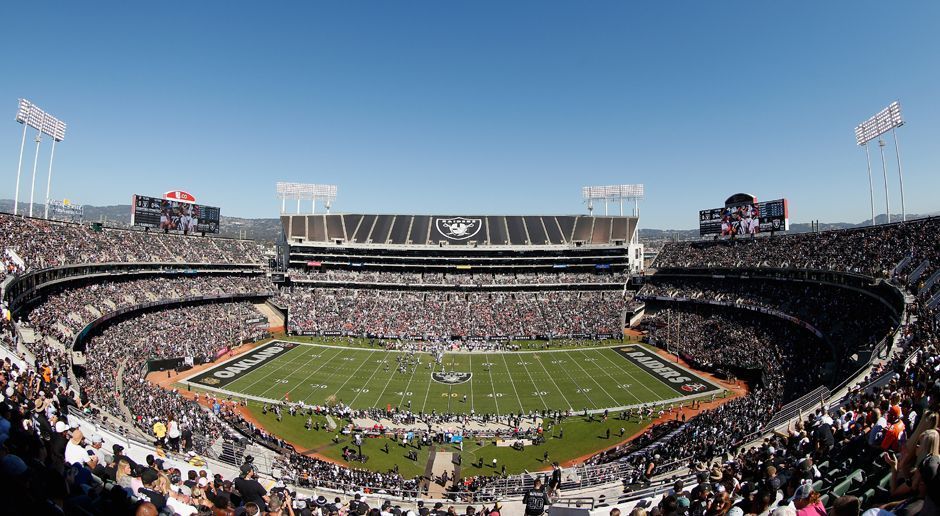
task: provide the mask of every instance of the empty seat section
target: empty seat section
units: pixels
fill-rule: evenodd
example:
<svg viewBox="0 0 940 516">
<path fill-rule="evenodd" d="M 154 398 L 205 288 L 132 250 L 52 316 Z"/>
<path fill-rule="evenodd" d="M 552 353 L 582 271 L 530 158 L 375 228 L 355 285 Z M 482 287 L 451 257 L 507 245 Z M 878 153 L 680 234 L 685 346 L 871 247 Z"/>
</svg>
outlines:
<svg viewBox="0 0 940 516">
<path fill-rule="evenodd" d="M 575 217 L 571 216 L 559 216 L 555 217 L 561 230 L 565 243 L 572 241 L 572 236 L 575 224 Z"/>
<path fill-rule="evenodd" d="M 534 245 L 543 245 L 548 243 L 545 230 L 542 223 L 541 217 L 533 216 L 527 216 L 523 218 L 530 239 L 530 243 Z"/>
<path fill-rule="evenodd" d="M 508 228 L 510 242 L 514 245 L 525 245 L 528 243 L 528 239 L 522 217 L 518 216 L 505 216 Z"/>
<path fill-rule="evenodd" d="M 354 236 L 354 241 L 358 243 L 366 243 L 377 217 L 376 215 L 364 215 L 362 220 Z"/>
<path fill-rule="evenodd" d="M 577 219 L 572 238 L 571 240 L 589 243 L 591 240 L 593 225 L 595 218 L 588 216 L 580 216 L 582 217 L 577 217 Z"/>
<path fill-rule="evenodd" d="M 629 241 L 628 236 L 627 238 L 628 218 L 619 217 L 612 220 L 611 240 L 618 240 Z"/>
<path fill-rule="evenodd" d="M 326 241 L 326 227 L 323 215 L 311 215 L 306 217 L 307 221 L 307 239 L 312 241 L 321 242 Z"/>
<path fill-rule="evenodd" d="M 363 215 L 359 214 L 349 214 L 343 215 L 344 221 L 346 239 L 353 242 L 353 237 L 357 228 L 359 224 L 363 219 Z"/>
<path fill-rule="evenodd" d="M 546 235 L 550 243 L 558 245 L 566 243 L 567 239 L 563 234 L 558 222 L 554 216 L 545 216 L 541 218 L 546 231 Z"/>
<path fill-rule="evenodd" d="M 432 217 L 420 215 L 418 216 L 414 216 L 409 235 L 409 240 L 414 244 L 423 245 L 428 243 L 428 231 L 431 218 Z"/>
<path fill-rule="evenodd" d="M 326 215 L 326 223 L 328 240 L 332 241 L 336 239 L 340 239 L 345 240 L 342 217 L 341 215 Z"/>
<path fill-rule="evenodd" d="M 412 217 L 413 216 L 400 215 L 395 218 L 392 226 L 389 238 L 392 244 L 405 244 L 407 240 Z"/>
<path fill-rule="evenodd" d="M 610 239 L 611 225 L 612 219 L 607 217 L 595 217 L 591 239 L 591 243 L 596 244 L 605 244 L 609 243 Z"/>
<path fill-rule="evenodd" d="M 373 243 L 382 244 L 387 242 L 392 223 L 395 216 L 393 215 L 378 215 L 372 231 L 369 237 Z"/>
<path fill-rule="evenodd" d="M 490 245 L 505 245 L 509 244 L 508 233 L 505 223 L 505 218 L 503 217 L 491 216 L 486 218 L 490 241 Z"/>
</svg>

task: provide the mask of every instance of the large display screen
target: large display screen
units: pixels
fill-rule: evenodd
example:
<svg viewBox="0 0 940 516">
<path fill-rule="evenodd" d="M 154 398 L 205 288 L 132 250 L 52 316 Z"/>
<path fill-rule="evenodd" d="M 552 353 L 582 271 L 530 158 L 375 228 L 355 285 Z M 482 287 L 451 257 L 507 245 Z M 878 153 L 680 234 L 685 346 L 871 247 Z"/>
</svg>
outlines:
<svg viewBox="0 0 940 516">
<path fill-rule="evenodd" d="M 770 201 L 728 206 L 721 208 L 709 209 L 700 211 L 700 235 L 719 235 L 723 236 L 746 235 L 774 231 L 785 231 L 789 229 L 788 211 L 786 198 Z"/>
<path fill-rule="evenodd" d="M 220 208 L 139 195 L 134 195 L 132 201 L 132 207 L 131 224 L 136 226 L 159 229 L 186 234 L 205 233 L 219 233 Z"/>
</svg>

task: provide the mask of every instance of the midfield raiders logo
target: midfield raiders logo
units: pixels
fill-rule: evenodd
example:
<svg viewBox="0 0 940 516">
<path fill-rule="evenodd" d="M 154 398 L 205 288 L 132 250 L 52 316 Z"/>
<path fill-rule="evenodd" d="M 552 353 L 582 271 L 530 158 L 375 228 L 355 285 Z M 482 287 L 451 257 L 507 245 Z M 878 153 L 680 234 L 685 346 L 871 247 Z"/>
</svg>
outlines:
<svg viewBox="0 0 940 516">
<path fill-rule="evenodd" d="M 432 373 L 432 379 L 440 383 L 451 385 L 461 384 L 470 380 L 472 373 L 466 372 L 456 372 L 452 371 L 450 372 L 436 372 Z"/>
<path fill-rule="evenodd" d="M 453 217 L 451 218 L 439 218 L 435 219 L 435 226 L 438 232 L 445 237 L 452 240 L 466 240 L 476 235 L 482 227 L 482 219 L 473 219 L 462 217 Z"/>
</svg>

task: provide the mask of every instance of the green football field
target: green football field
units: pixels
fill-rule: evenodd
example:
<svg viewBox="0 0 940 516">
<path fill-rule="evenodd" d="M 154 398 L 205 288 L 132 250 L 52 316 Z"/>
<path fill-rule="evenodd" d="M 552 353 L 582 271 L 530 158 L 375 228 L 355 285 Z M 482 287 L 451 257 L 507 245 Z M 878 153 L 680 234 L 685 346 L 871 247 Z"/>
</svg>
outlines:
<svg viewBox="0 0 940 516">
<path fill-rule="evenodd" d="M 417 412 L 493 413 L 501 414 L 548 410 L 597 411 L 689 397 L 719 391 L 717 387 L 688 371 L 668 362 L 643 346 L 627 345 L 611 347 L 491 353 L 446 353 L 439 364 L 431 354 L 411 354 L 375 348 L 367 349 L 274 341 L 192 377 L 187 381 L 193 385 L 248 397 L 257 401 L 271 400 L 323 404 L 336 400 L 355 408 L 399 407 Z M 398 359 L 403 357 L 411 362 L 401 372 Z"/>
</svg>

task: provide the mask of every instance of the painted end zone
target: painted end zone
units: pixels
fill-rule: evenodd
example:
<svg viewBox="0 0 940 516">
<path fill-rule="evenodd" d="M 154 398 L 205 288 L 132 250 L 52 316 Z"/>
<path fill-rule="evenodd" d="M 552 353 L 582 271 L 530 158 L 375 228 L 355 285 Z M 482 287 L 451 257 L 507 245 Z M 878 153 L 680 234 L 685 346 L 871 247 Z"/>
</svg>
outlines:
<svg viewBox="0 0 940 516">
<path fill-rule="evenodd" d="M 665 384 L 681 395 L 700 394 L 721 390 L 719 387 L 679 366 L 665 361 L 658 355 L 640 346 L 632 345 L 613 348 L 616 352 Z"/>
<path fill-rule="evenodd" d="M 275 341 L 256 348 L 245 354 L 218 365 L 186 380 L 189 382 L 219 388 L 225 386 L 251 371 L 256 369 L 265 363 L 281 355 L 294 347 L 293 343 L 282 341 Z"/>
</svg>

